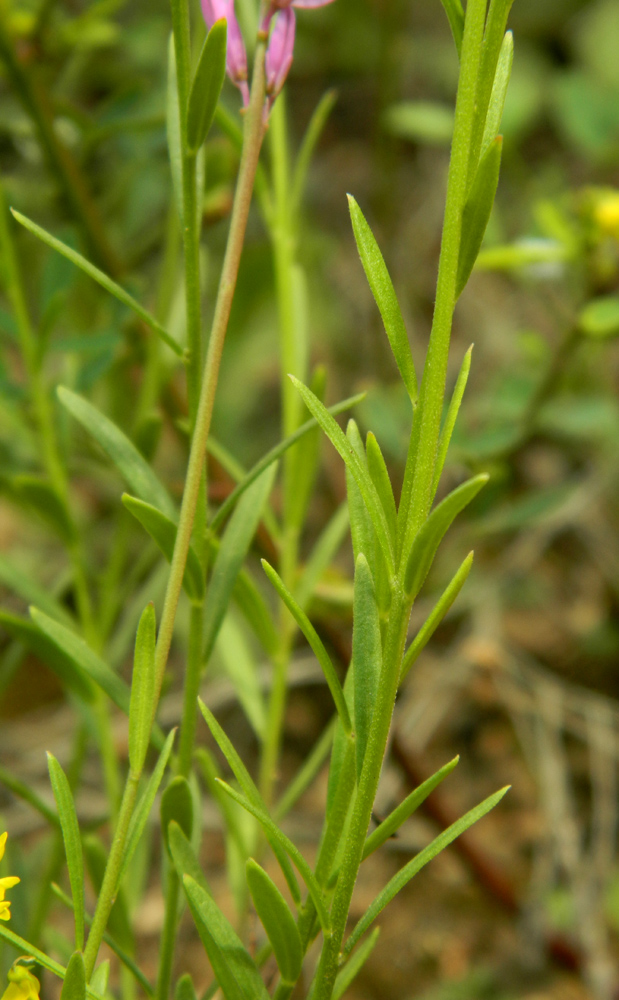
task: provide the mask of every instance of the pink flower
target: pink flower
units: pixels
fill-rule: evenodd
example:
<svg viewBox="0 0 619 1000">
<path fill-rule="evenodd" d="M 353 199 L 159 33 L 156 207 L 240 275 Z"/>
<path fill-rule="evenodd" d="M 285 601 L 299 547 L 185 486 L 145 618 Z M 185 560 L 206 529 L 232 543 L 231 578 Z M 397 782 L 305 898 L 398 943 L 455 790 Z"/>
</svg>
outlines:
<svg viewBox="0 0 619 1000">
<path fill-rule="evenodd" d="M 333 2 L 333 0 L 270 0 L 270 5 L 264 18 L 262 25 L 263 30 L 267 29 L 273 15 L 278 11 L 288 11 L 291 7 L 299 9 L 308 9 L 317 8 Z"/>
<path fill-rule="evenodd" d="M 267 50 L 265 64 L 267 102 L 267 115 L 283 86 L 293 61 L 296 21 L 293 9 L 287 8 L 277 14 Z"/>
<path fill-rule="evenodd" d="M 234 11 L 234 0 L 201 0 L 204 19 L 209 30 L 217 20 L 223 19 L 227 20 L 227 55 L 226 66 L 228 75 L 232 81 L 241 91 L 244 107 L 248 105 L 249 99 L 247 55 L 239 24 Z"/>
</svg>

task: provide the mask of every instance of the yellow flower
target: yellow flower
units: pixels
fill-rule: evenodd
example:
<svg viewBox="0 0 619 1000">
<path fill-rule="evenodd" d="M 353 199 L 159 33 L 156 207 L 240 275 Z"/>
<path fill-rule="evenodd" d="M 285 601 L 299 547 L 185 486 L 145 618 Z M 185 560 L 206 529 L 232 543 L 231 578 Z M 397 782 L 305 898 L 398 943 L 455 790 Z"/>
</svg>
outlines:
<svg viewBox="0 0 619 1000">
<path fill-rule="evenodd" d="M 25 966 L 19 964 L 19 959 L 8 972 L 8 976 L 9 984 L 0 1000 L 39 1000 L 40 982 Z"/>
<path fill-rule="evenodd" d="M 619 192 L 610 189 L 605 191 L 600 196 L 594 206 L 593 212 L 595 220 L 600 230 L 605 234 L 619 239 Z"/>
<path fill-rule="evenodd" d="M 0 879 L 0 920 L 10 920 L 10 901 L 4 899 L 6 890 L 11 888 L 21 880 L 17 877 L 5 877 Z M 4 855 L 6 842 L 8 834 L 5 832 L 0 837 L 0 862 Z"/>
</svg>

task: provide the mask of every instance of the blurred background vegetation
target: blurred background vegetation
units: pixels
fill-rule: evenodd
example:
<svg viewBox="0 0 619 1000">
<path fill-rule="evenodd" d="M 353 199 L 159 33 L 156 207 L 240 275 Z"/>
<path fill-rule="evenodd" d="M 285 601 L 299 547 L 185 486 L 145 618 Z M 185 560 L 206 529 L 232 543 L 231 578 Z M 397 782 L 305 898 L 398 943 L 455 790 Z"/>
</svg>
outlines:
<svg viewBox="0 0 619 1000">
<path fill-rule="evenodd" d="M 444 486 L 468 469 L 491 471 L 492 481 L 445 547 L 415 615 L 420 621 L 461 555 L 476 547 L 476 568 L 464 593 L 422 660 L 398 708 L 396 747 L 383 792 L 386 811 L 403 786 L 461 751 L 460 777 L 392 850 L 418 849 L 434 825 L 509 780 L 514 786 L 508 805 L 470 838 L 468 853 L 449 855 L 419 877 L 386 916 L 382 945 L 353 995 L 362 998 L 610 1000 L 619 994 L 619 874 L 615 855 L 619 705 L 619 402 L 619 4 L 614 0 L 515 0 L 510 22 L 515 36 L 514 72 L 505 113 L 503 171 L 482 258 L 455 314 L 452 382 L 466 348 L 474 341 L 473 366 Z M 312 166 L 299 256 L 308 273 L 311 359 L 327 367 L 329 402 L 367 388 L 357 419 L 376 434 L 397 478 L 403 467 L 408 430 L 407 404 L 356 254 L 344 194 L 353 192 L 374 229 L 402 302 L 417 365 L 422 365 L 432 311 L 457 63 L 444 12 L 438 0 L 340 0 L 311 17 L 299 16 L 296 57 L 286 93 L 292 147 L 297 149 L 315 105 L 330 88 L 336 99 Z M 171 200 L 165 129 L 166 54 L 170 22 L 166 0 L 3 0 L 0 4 L 0 172 L 9 202 L 107 269 L 176 331 L 183 327 L 179 231 Z M 48 379 L 88 394 L 141 444 L 180 495 L 185 458 L 183 381 L 164 351 L 152 363 L 150 342 L 131 316 L 66 262 L 21 231 L 15 235 Z M 270 246 L 257 211 L 251 222 L 224 360 L 214 428 L 216 437 L 242 464 L 250 464 L 279 438 L 279 377 L 277 321 Z M 62 550 L 40 523 L 17 511 L 11 477 L 37 463 L 24 402 L 24 379 L 9 302 L 0 298 L 0 549 L 60 593 L 64 569 Z M 216 130 L 208 142 L 204 205 L 203 261 L 209 313 L 219 272 L 238 156 L 230 139 Z M 29 686 L 5 636 L 0 682 L 3 692 L 1 752 L 14 759 L 38 705 L 62 711 L 52 676 L 31 660 Z M 72 473 L 82 519 L 89 527 L 94 567 L 108 544 L 118 484 L 80 439 Z M 336 651 L 349 644 L 350 554 L 346 549 L 321 585 L 313 616 Z M 327 710 L 313 690 L 301 688 L 290 703 L 288 755 L 293 763 L 311 747 Z M 345 494 L 343 468 L 327 447 L 306 537 L 314 538 Z M 213 460 L 210 487 L 214 503 L 230 489 L 226 471 Z M 225 101 L 236 114 L 238 94 L 227 85 Z M 302 826 L 321 802 L 307 799 Z M 7 591 L 4 606 L 23 608 Z M 0 809 L 18 808 L 8 793 Z M 142 919 L 145 948 L 151 924 Z"/>
</svg>

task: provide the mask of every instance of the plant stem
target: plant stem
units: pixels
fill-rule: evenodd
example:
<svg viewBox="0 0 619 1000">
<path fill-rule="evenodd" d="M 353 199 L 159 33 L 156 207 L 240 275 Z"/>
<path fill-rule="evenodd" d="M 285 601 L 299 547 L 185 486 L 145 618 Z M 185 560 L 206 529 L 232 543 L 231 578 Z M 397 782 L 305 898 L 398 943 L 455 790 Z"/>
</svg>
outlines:
<svg viewBox="0 0 619 1000">
<path fill-rule="evenodd" d="M 179 523 L 157 641 L 155 661 L 157 693 L 160 692 L 172 638 L 175 618 L 200 490 L 207 441 L 210 428 L 221 357 L 235 289 L 251 200 L 253 186 L 263 135 L 263 110 L 265 89 L 264 60 L 266 41 L 261 37 L 257 47 L 250 103 L 245 119 L 244 142 L 228 240 L 215 308 L 190 453 Z"/>
<path fill-rule="evenodd" d="M 183 711 L 180 730 L 179 751 L 177 768 L 180 775 L 188 777 L 191 769 L 195 739 L 197 715 L 197 702 L 201 677 L 202 665 L 202 631 L 204 606 L 202 602 L 196 602 L 191 605 L 190 617 L 189 646 L 185 676 L 183 700 Z"/>
<path fill-rule="evenodd" d="M 179 902 L 180 883 L 175 869 L 171 864 L 168 869 L 164 924 L 162 931 L 159 948 L 159 961 L 156 992 L 156 1000 L 168 1000 L 173 969 L 173 965 Z"/>
<path fill-rule="evenodd" d="M 346 845 L 331 911 L 332 934 L 325 938 L 321 957 L 314 984 L 313 1000 L 330 1000 L 337 971 L 339 957 L 354 888 L 362 858 L 365 840 L 370 821 L 388 739 L 407 631 L 410 606 L 397 581 L 394 581 L 391 607 L 385 637 L 383 652 L 383 665 L 365 758 L 354 806 Z"/>
<path fill-rule="evenodd" d="M 93 920 L 84 952 L 87 983 L 91 979 L 107 923 L 118 889 L 118 882 L 128 830 L 137 795 L 140 775 L 130 771 L 125 787 L 117 823 Z"/>
<path fill-rule="evenodd" d="M 413 539 L 427 515 L 431 499 L 431 491 L 443 405 L 451 329 L 456 300 L 456 285 L 462 226 L 462 216 L 468 190 L 467 179 L 476 111 L 477 84 L 480 68 L 484 25 L 487 0 L 470 0 L 467 5 L 452 147 L 449 169 L 446 202 L 433 321 L 415 419 L 419 426 L 413 428 L 414 447 L 409 450 L 398 520 L 398 549 L 406 557 Z"/>
</svg>

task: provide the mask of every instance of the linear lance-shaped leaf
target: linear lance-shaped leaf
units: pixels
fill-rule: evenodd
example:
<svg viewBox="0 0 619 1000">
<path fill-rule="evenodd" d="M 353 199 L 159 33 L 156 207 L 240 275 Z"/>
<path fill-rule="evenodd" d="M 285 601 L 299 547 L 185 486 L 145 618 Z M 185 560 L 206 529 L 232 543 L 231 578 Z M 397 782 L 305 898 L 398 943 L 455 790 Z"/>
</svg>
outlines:
<svg viewBox="0 0 619 1000">
<path fill-rule="evenodd" d="M 308 408 L 320 425 L 325 433 L 348 467 L 356 482 L 374 526 L 390 574 L 394 573 L 394 558 L 388 523 L 379 496 L 367 470 L 362 463 L 336 421 L 320 401 L 306 386 L 293 376 L 288 375 L 299 392 Z"/>
<path fill-rule="evenodd" d="M 390 529 L 393 543 L 395 545 L 397 526 L 397 509 L 388 470 L 381 449 L 375 436 L 372 432 L 368 432 L 366 440 L 366 453 L 369 473 L 382 503 Z"/>
<path fill-rule="evenodd" d="M 167 560 L 171 563 L 177 532 L 177 524 L 153 505 L 125 493 L 121 498 L 124 505 L 139 522 L 155 542 Z M 190 546 L 188 553 L 183 579 L 183 587 L 189 598 L 198 601 L 203 598 L 205 589 L 204 574 L 194 547 Z"/>
<path fill-rule="evenodd" d="M 461 0 L 441 0 L 447 16 L 459 57 L 461 55 L 464 27 L 464 13 Z"/>
<path fill-rule="evenodd" d="M 264 869 L 251 858 L 246 861 L 246 872 L 248 885 L 257 913 L 270 941 L 284 984 L 293 985 L 300 975 L 303 961 L 303 949 L 300 936 L 295 919 L 282 894 Z"/>
<path fill-rule="evenodd" d="M 499 56 L 490 101 L 486 118 L 481 150 L 482 156 L 486 150 L 499 133 L 512 69 L 514 51 L 512 31 L 505 33 Z"/>
<path fill-rule="evenodd" d="M 65 387 L 60 386 L 57 391 L 61 403 L 97 442 L 101 446 L 132 490 L 139 498 L 151 504 L 171 518 L 176 518 L 176 507 L 169 494 L 145 459 L 125 434 L 110 420 L 88 401 Z"/>
<path fill-rule="evenodd" d="M 502 136 L 497 136 L 480 159 L 476 174 L 464 207 L 462 221 L 462 232 L 458 265 L 456 289 L 456 298 L 460 295 L 468 281 L 482 244 L 494 202 L 499 178 L 502 150 Z"/>
<path fill-rule="evenodd" d="M 488 474 L 482 474 L 468 480 L 449 494 L 432 512 L 422 526 L 414 540 L 407 564 L 405 578 L 405 589 L 411 597 L 416 596 L 421 588 L 429 570 L 441 540 L 457 515 L 470 503 L 489 479 Z"/>
<path fill-rule="evenodd" d="M 146 824 L 170 757 L 176 732 L 174 728 L 167 736 L 155 767 L 135 808 L 130 822 L 117 884 L 120 886 L 125 873 L 136 849 Z"/>
<path fill-rule="evenodd" d="M 52 235 L 16 210 L 11 209 L 14 218 L 29 231 L 52 249 L 59 253 L 78 267 L 91 278 L 123 304 L 139 316 L 178 356 L 182 356 L 182 349 L 151 313 L 142 307 L 140 303 L 107 275 L 80 254 Z"/>
<path fill-rule="evenodd" d="M 188 875 L 184 875 L 183 882 L 185 892 L 199 935 L 206 950 L 214 973 L 226 1000 L 270 1000 L 257 967 L 229 922 L 209 894 Z"/>
<path fill-rule="evenodd" d="M 278 593 L 304 635 L 317 658 L 323 671 L 334 701 L 345 733 L 350 733 L 352 727 L 343 691 L 332 662 L 321 640 L 306 614 L 297 603 L 277 573 L 264 558 L 261 563 L 266 575 Z"/>
<path fill-rule="evenodd" d="M 196 854 L 190 842 L 177 822 L 172 819 L 168 825 L 168 843 L 171 855 L 180 880 L 188 873 L 205 891 L 210 893 L 207 881 Z"/>
<path fill-rule="evenodd" d="M 156 620 L 154 605 L 149 603 L 140 617 L 136 638 L 129 710 L 129 756 L 130 768 L 135 775 L 141 774 L 149 744 L 155 703 L 155 666 Z"/>
<path fill-rule="evenodd" d="M 84 959 L 81 951 L 77 950 L 72 955 L 67 966 L 63 985 L 60 996 L 60 1000 L 85 1000 L 86 996 L 86 977 Z"/>
<path fill-rule="evenodd" d="M 50 779 L 58 812 L 64 844 L 74 908 L 75 934 L 75 945 L 77 950 L 82 951 L 84 944 L 85 914 L 84 865 L 80 832 L 72 793 L 68 780 L 61 766 L 54 756 L 48 752 L 47 754 Z"/>
<path fill-rule="evenodd" d="M 439 440 L 432 492 L 432 496 L 435 495 L 445 463 L 453 431 L 457 418 L 469 375 L 473 345 L 470 346 L 464 357 L 449 405 L 445 423 L 442 429 Z"/>
<path fill-rule="evenodd" d="M 348 955 L 356 943 L 386 906 L 423 867 L 459 836 L 496 806 L 510 788 L 507 786 L 492 795 L 468 812 L 437 837 L 410 861 L 390 880 L 359 921 L 347 941 L 343 950 L 343 956 Z"/>
<path fill-rule="evenodd" d="M 206 37 L 192 84 L 188 102 L 187 117 L 187 145 L 190 153 L 196 153 L 205 140 L 213 120 L 225 78 L 226 69 L 227 23 L 225 19 L 219 19 L 212 27 Z"/>
<path fill-rule="evenodd" d="M 473 561 L 473 551 L 465 559 L 452 579 L 421 628 L 411 643 L 403 658 L 400 677 L 401 684 L 420 654 L 455 601 L 469 575 Z"/>
<path fill-rule="evenodd" d="M 380 312 L 396 363 L 412 402 L 416 402 L 418 391 L 416 374 L 410 346 L 406 329 L 396 294 L 381 251 L 365 218 L 355 199 L 348 194 L 349 209 L 358 250 L 367 279 Z"/>
</svg>

